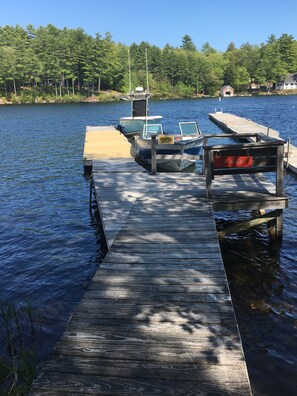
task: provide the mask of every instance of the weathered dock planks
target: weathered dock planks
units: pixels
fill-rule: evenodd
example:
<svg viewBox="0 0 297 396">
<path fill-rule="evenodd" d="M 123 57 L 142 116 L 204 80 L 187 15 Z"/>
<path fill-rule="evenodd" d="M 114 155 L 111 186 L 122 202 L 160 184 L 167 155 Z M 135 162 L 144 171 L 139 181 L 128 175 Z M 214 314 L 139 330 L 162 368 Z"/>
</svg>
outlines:
<svg viewBox="0 0 297 396">
<path fill-rule="evenodd" d="M 99 211 L 103 230 L 108 247 L 110 247 L 117 234 L 124 224 L 137 199 L 140 195 L 145 181 L 148 175 L 146 171 L 139 165 L 135 161 L 130 159 L 122 158 L 122 159 L 99 161 L 93 160 L 93 181 L 97 203 Z"/>
<path fill-rule="evenodd" d="M 276 196 L 274 185 L 260 174 L 221 175 L 212 181 L 212 199 L 206 199 L 205 177 L 188 173 L 176 173 L 151 175 L 131 159 L 129 142 L 112 127 L 87 127 L 84 154 L 84 168 L 92 168 L 92 177 L 95 196 L 108 248 L 108 252 L 68 324 L 50 359 L 35 382 L 31 395 L 241 395 L 251 395 L 251 389 L 239 333 L 221 255 L 213 214 L 213 210 L 238 210 L 273 209 L 276 213 L 287 206 L 287 198 Z M 249 120 L 229 118 L 224 114 L 216 113 L 215 122 L 228 132 L 237 133 L 255 132 L 266 133 L 268 128 L 251 124 Z"/>
<path fill-rule="evenodd" d="M 209 119 L 225 131 L 234 135 L 238 134 L 239 135 L 245 133 L 263 133 L 264 135 L 268 135 L 277 139 L 281 139 L 278 132 L 269 127 L 261 125 L 251 120 L 240 117 L 233 114 L 220 112 L 218 113 L 209 113 Z M 293 173 L 297 174 L 297 148 L 291 144 L 289 146 L 288 167 Z"/>
<path fill-rule="evenodd" d="M 69 323 L 51 358 L 46 364 L 35 383 L 31 394 L 71 395 L 189 395 L 208 394 L 231 395 L 251 395 L 251 390 L 240 339 L 219 247 L 211 203 L 205 199 L 205 179 L 192 174 L 160 174 L 153 176 L 140 170 L 129 175 L 123 164 L 117 173 L 114 168 L 103 167 L 94 176 L 96 195 L 105 224 L 109 250 Z M 113 226 L 113 220 L 108 225 L 108 219 L 115 209 L 126 213 L 115 226 L 115 235 L 107 229 Z M 237 186 L 229 177 L 229 188 Z M 121 203 L 114 207 L 111 202 Z"/>
</svg>

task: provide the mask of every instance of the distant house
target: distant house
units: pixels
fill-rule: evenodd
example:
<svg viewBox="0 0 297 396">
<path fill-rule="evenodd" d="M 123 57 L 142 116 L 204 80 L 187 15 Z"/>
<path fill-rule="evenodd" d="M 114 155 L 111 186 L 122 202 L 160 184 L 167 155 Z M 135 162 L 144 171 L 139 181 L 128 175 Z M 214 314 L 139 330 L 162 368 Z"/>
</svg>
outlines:
<svg viewBox="0 0 297 396">
<path fill-rule="evenodd" d="M 223 86 L 220 90 L 220 95 L 221 97 L 232 96 L 234 95 L 234 90 L 230 85 L 227 85 Z"/>
<path fill-rule="evenodd" d="M 282 80 L 276 83 L 275 89 L 278 90 L 286 90 L 297 89 L 297 73 L 293 73 L 295 74 L 290 74 L 285 76 L 284 75 Z"/>
<path fill-rule="evenodd" d="M 253 91 L 258 90 L 260 88 L 259 84 L 258 84 L 254 82 L 253 81 L 250 85 L 250 90 Z"/>
</svg>

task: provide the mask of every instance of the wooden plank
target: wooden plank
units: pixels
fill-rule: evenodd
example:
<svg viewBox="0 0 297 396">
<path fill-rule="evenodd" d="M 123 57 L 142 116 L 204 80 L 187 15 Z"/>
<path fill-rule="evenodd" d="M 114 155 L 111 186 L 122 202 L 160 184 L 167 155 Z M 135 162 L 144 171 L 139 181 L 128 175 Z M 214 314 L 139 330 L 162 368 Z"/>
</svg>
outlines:
<svg viewBox="0 0 297 396">
<path fill-rule="evenodd" d="M 195 233 L 193 236 L 193 230 L 191 226 L 179 228 L 175 229 L 173 223 L 173 230 L 171 229 L 168 233 L 168 225 L 166 231 L 166 226 L 162 226 L 160 223 L 158 227 L 146 227 L 138 228 L 138 232 L 135 232 L 135 228 L 129 228 L 123 227 L 119 233 L 117 238 L 117 242 L 122 243 L 133 243 L 136 239 L 138 243 L 147 242 L 156 242 L 161 243 L 183 241 L 187 241 L 191 243 L 194 241 L 198 242 L 206 239 L 214 233 L 214 227 L 206 227 L 205 233 L 201 230 L 201 226 L 194 227 Z M 142 230 L 140 235 L 139 230 Z"/>
<path fill-rule="evenodd" d="M 220 302 L 214 301 L 207 304 L 203 302 L 190 305 L 184 302 L 168 302 L 129 300 L 119 305 L 116 300 L 108 300 L 104 301 L 104 304 L 99 304 L 95 299 L 87 299 L 83 297 L 78 309 L 75 311 L 79 314 L 83 314 L 87 310 L 92 310 L 95 316 L 106 310 L 110 310 L 112 313 L 115 309 L 125 312 L 125 310 L 129 312 L 133 315 L 137 312 L 137 314 L 147 315 L 148 319 L 151 316 L 172 312 L 176 313 L 182 317 L 186 317 L 189 319 L 194 315 L 202 314 L 206 312 L 211 313 L 233 314 L 234 317 L 231 300 Z"/>
<path fill-rule="evenodd" d="M 148 396 L 155 395 L 170 396 L 174 395 L 179 396 L 196 396 L 198 389 L 200 394 L 218 394 L 222 396 L 246 396 L 251 394 L 249 387 L 241 382 L 227 381 L 222 379 L 219 383 L 217 378 L 214 382 L 205 373 L 205 378 L 197 380 L 195 378 L 189 381 L 178 381 L 158 380 L 138 378 L 136 381 L 134 378 L 120 378 L 105 376 L 75 374 L 63 373 L 63 377 L 55 372 L 44 372 L 41 380 L 36 382 L 32 396 L 36 396 L 41 394 L 50 396 L 58 394 L 61 395 L 72 395 L 74 394 L 79 396 L 92 394 L 109 395 L 139 395 Z"/>
<path fill-rule="evenodd" d="M 101 309 L 94 312 L 92 308 L 87 308 L 87 305 L 84 305 L 84 309 L 76 312 L 73 316 L 73 320 L 79 319 L 81 321 L 85 321 L 89 320 L 93 323 L 97 321 L 101 325 L 103 319 L 108 320 L 110 324 L 112 321 L 116 327 L 118 321 L 126 321 L 128 317 L 133 318 L 133 321 L 149 323 L 155 325 L 161 322 L 171 323 L 173 321 L 178 324 L 183 325 L 197 323 L 204 325 L 209 324 L 223 324 L 230 321 L 234 321 L 234 316 L 232 311 L 223 313 L 218 310 L 208 310 L 205 303 L 203 307 L 199 307 L 199 312 L 192 311 L 188 308 L 178 311 L 179 310 L 173 311 L 157 311 L 150 306 L 146 307 L 143 305 L 129 308 L 124 306 L 116 306 L 114 307 L 110 306 L 105 309 Z"/>
<path fill-rule="evenodd" d="M 125 360 L 121 361 L 105 359 L 103 361 L 99 359 L 68 357 L 63 356 L 50 360 L 45 368 L 45 371 L 76 374 L 93 375 L 102 377 L 107 376 L 122 378 L 137 378 L 156 379 L 182 381 L 191 381 L 194 377 L 197 381 L 201 381 L 205 376 L 205 371 L 207 367 L 208 375 L 212 377 L 213 381 L 224 381 L 228 382 L 232 381 L 240 383 L 244 381 L 241 376 L 244 369 L 244 363 L 237 362 L 237 365 L 229 365 L 219 366 L 208 364 L 200 364 L 195 366 L 191 363 L 187 364 L 186 362 L 181 365 L 175 364 L 156 364 L 153 362 L 145 362 L 143 361 L 137 362 Z"/>
<path fill-rule="evenodd" d="M 210 252 L 206 251 L 202 251 L 195 249 L 189 252 L 181 252 L 177 251 L 161 252 L 149 251 L 145 252 L 133 253 L 127 254 L 129 253 L 119 251 L 111 252 L 108 256 L 107 261 L 116 260 L 116 262 L 124 263 L 125 262 L 140 262 L 138 263 L 147 262 L 153 262 L 157 263 L 160 259 L 162 263 L 166 259 L 170 259 L 173 265 L 172 260 L 184 261 L 189 264 L 188 259 L 195 260 L 195 264 L 199 259 L 214 259 L 221 260 L 221 255 L 219 251 Z"/>
<path fill-rule="evenodd" d="M 90 287 L 86 293 L 86 298 L 98 298 L 99 296 L 107 294 L 109 296 L 114 293 L 115 298 L 122 298 L 119 296 L 131 297 L 131 298 L 135 295 L 137 295 L 142 292 L 144 297 L 148 293 L 159 293 L 161 298 L 163 293 L 178 295 L 179 293 L 183 294 L 185 293 L 189 294 L 193 294 L 228 294 L 228 289 L 225 281 L 223 285 L 214 284 L 200 285 L 187 283 L 171 284 L 143 284 L 107 285 L 102 282 L 97 283 L 99 284 L 93 284 L 93 287 Z M 100 288 L 100 291 L 97 289 Z"/>
<path fill-rule="evenodd" d="M 200 271 L 190 270 L 172 271 L 169 273 L 166 271 L 158 271 L 154 270 L 148 271 L 139 271 L 141 270 L 130 272 L 125 271 L 105 270 L 102 269 L 95 274 L 93 278 L 93 282 L 104 282 L 110 285 L 117 284 L 123 284 L 127 283 L 138 284 L 142 283 L 149 284 L 180 284 L 181 282 L 199 284 L 208 284 L 208 282 L 218 282 L 221 278 L 225 279 L 225 275 L 223 270 L 212 271 L 211 273 Z"/>
<path fill-rule="evenodd" d="M 185 321 L 184 323 L 164 322 L 148 323 L 144 321 L 128 320 L 122 322 L 118 320 L 100 319 L 95 319 L 91 321 L 85 321 L 85 318 L 76 318 L 72 318 L 67 331 L 85 332 L 86 336 L 93 334 L 93 336 L 100 336 L 105 334 L 109 337 L 116 334 L 116 335 L 141 337 L 146 340 L 150 337 L 159 337 L 159 341 L 165 338 L 179 340 L 197 338 L 201 336 L 208 337 L 218 337 L 218 338 L 226 336 L 232 337 L 236 331 L 236 326 L 234 322 L 224 322 L 211 324 L 209 323 L 204 324 L 192 321 L 192 322 Z"/>
<path fill-rule="evenodd" d="M 100 268 L 105 269 L 109 268 L 113 269 L 136 270 L 146 270 L 153 268 L 157 270 L 162 270 L 173 271 L 185 269 L 192 269 L 214 271 L 218 270 L 219 260 L 210 258 L 208 259 L 199 259 L 199 263 L 196 259 L 185 259 L 178 262 L 169 259 L 167 260 L 162 259 L 163 263 L 160 259 L 156 260 L 145 257 L 147 258 L 142 258 L 133 262 L 105 262 L 101 264 Z M 208 264 L 201 263 L 202 260 Z"/>
<path fill-rule="evenodd" d="M 190 363 L 199 364 L 207 359 L 208 364 L 218 365 L 223 364 L 232 365 L 237 360 L 242 358 L 240 348 L 233 349 L 231 354 L 227 348 L 210 347 L 206 352 L 204 343 L 186 351 L 183 346 L 174 345 L 161 348 L 161 346 L 148 348 L 147 345 L 138 344 L 136 349 L 131 349 L 129 345 L 123 344 L 115 344 L 111 342 L 102 344 L 100 341 L 88 340 L 72 340 L 59 342 L 55 350 L 55 355 L 83 357 L 109 359 L 112 355 L 115 360 L 126 360 L 158 362 L 159 361 L 170 363 L 182 362 L 184 361 Z"/>
<path fill-rule="evenodd" d="M 112 328 L 111 326 L 103 328 L 97 326 L 89 327 L 85 330 L 81 325 L 80 328 L 70 330 L 66 329 L 61 340 L 74 340 L 79 341 L 87 339 L 93 342 L 100 342 L 103 344 L 112 342 L 116 344 L 125 345 L 130 345 L 130 349 L 133 349 L 133 344 L 136 348 L 140 344 L 144 346 L 146 345 L 149 349 L 156 348 L 161 349 L 163 344 L 165 349 L 168 346 L 181 346 L 186 350 L 204 346 L 206 350 L 216 347 L 219 348 L 229 346 L 230 350 L 239 349 L 241 348 L 241 344 L 240 337 L 235 333 L 231 334 L 229 330 L 228 334 L 223 331 L 218 333 L 205 330 L 200 332 L 199 336 L 195 337 L 191 336 L 191 329 L 196 327 L 193 325 L 184 326 L 184 328 L 189 330 L 184 333 L 175 334 L 167 330 L 168 329 L 159 332 L 155 329 L 145 332 L 140 330 L 134 329 L 132 333 L 130 328 L 122 329 Z"/>
<path fill-rule="evenodd" d="M 90 298 L 100 300 L 109 299 L 113 300 L 117 300 L 119 304 L 128 300 L 136 300 L 141 298 L 143 302 L 144 301 L 166 302 L 181 302 L 185 303 L 210 302 L 222 302 L 230 300 L 231 297 L 223 292 L 217 294 L 199 293 L 196 290 L 194 293 L 184 292 L 177 293 L 154 291 L 149 292 L 124 290 L 122 289 L 118 290 L 114 289 L 114 290 L 109 289 L 106 291 L 99 290 L 97 292 L 89 290 L 85 292 L 85 298 Z"/>
</svg>

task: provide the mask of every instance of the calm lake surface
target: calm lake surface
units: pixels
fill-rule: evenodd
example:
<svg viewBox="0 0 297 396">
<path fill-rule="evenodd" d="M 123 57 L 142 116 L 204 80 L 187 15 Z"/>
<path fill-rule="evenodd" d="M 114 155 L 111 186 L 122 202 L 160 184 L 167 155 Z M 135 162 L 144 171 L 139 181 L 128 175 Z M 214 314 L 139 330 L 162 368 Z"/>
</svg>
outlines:
<svg viewBox="0 0 297 396">
<path fill-rule="evenodd" d="M 71 313 L 79 301 L 98 266 L 103 253 L 103 244 L 88 211 L 89 181 L 83 175 L 82 157 L 86 125 L 116 125 L 120 116 L 129 115 L 130 105 L 127 101 L 118 103 L 84 104 L 0 106 L 0 165 L 1 173 L 0 196 L 0 300 L 21 303 L 28 301 L 34 308 L 38 330 L 36 336 L 30 340 L 30 348 L 36 351 L 37 364 L 47 358 L 63 330 Z M 295 395 L 297 384 L 297 220 L 297 177 L 289 174 L 285 178 L 285 189 L 290 198 L 289 209 L 285 210 L 283 242 L 276 244 L 272 242 L 264 226 L 226 238 L 221 241 L 222 252 L 241 334 L 254 395 Z M 151 101 L 150 106 L 151 114 L 159 114 L 164 116 L 164 129 L 176 128 L 179 120 L 198 120 L 203 133 L 218 133 L 219 129 L 208 120 L 208 113 L 222 108 L 224 112 L 230 112 L 278 130 L 284 139 L 290 138 L 297 147 L 297 96 L 272 97 L 251 97 L 215 99 Z M 248 216 L 248 213 L 220 213 L 216 214 L 218 228 Z M 0 335 L 0 357 L 5 351 L 4 342 Z"/>
</svg>

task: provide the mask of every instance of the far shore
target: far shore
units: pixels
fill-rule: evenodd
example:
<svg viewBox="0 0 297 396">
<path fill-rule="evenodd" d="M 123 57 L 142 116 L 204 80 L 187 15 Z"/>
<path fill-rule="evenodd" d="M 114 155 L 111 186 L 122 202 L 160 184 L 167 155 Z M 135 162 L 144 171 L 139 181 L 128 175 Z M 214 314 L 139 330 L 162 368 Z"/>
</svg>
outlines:
<svg viewBox="0 0 297 396">
<path fill-rule="evenodd" d="M 125 97 L 125 94 L 119 92 L 113 91 L 107 91 L 98 95 L 99 96 L 82 97 L 78 95 L 63 97 L 51 97 L 46 100 L 40 97 L 36 97 L 35 101 L 27 100 L 21 96 L 16 96 L 13 101 L 0 96 L 0 105 L 41 104 L 49 104 L 84 103 L 98 103 L 115 102 L 119 101 Z M 287 90 L 285 91 L 257 92 L 241 93 L 236 93 L 231 96 L 225 96 L 221 98 L 240 97 L 265 96 L 278 96 L 297 95 L 297 90 Z M 184 99 L 193 99 L 216 98 L 220 98 L 220 95 L 206 95 L 202 94 L 191 96 L 184 96 L 172 95 L 168 96 L 154 95 L 152 92 L 151 97 L 152 100 L 161 100 Z"/>
</svg>

